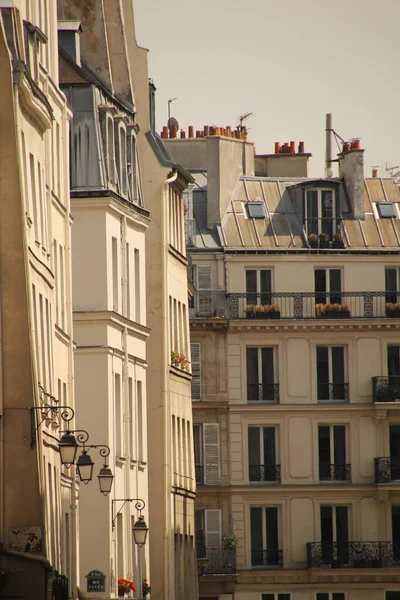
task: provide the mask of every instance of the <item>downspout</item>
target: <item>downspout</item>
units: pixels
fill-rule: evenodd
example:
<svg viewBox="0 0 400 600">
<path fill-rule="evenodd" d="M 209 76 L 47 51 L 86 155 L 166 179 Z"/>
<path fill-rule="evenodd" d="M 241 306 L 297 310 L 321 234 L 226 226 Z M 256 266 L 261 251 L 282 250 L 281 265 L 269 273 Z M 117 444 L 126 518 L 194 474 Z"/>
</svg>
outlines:
<svg viewBox="0 0 400 600">
<path fill-rule="evenodd" d="M 167 256 L 168 251 L 167 240 L 167 228 L 169 221 L 169 210 L 168 193 L 169 185 L 176 181 L 178 176 L 177 170 L 172 176 L 165 181 L 162 187 L 162 210 L 163 214 L 162 239 L 161 249 L 162 255 L 162 266 L 161 270 L 162 278 L 162 317 L 163 349 L 162 362 L 164 370 L 163 377 L 163 388 L 162 392 L 164 409 L 164 462 L 163 466 L 165 486 L 164 519 L 164 568 L 167 586 L 165 584 L 165 600 L 169 600 L 169 581 L 170 575 L 169 544 L 169 525 L 170 521 L 169 500 L 171 496 L 171 480 L 170 482 L 171 468 L 170 454 L 171 446 L 171 418 L 169 396 L 169 346 L 168 319 L 168 298 L 167 275 L 167 267 L 168 263 Z"/>
</svg>

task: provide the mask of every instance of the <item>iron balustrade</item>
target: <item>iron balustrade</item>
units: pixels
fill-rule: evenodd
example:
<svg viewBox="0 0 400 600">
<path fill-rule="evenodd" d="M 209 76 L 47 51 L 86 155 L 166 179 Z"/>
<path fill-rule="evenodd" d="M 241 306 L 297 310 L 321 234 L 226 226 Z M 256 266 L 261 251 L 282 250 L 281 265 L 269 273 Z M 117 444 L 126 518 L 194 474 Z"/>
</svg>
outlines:
<svg viewBox="0 0 400 600">
<path fill-rule="evenodd" d="M 395 402 L 400 401 L 400 376 L 378 376 L 376 377 L 372 377 L 373 393 L 373 402 Z"/>
<path fill-rule="evenodd" d="M 344 248 L 343 238 L 344 240 L 344 230 L 342 218 L 332 217 L 310 217 L 305 220 L 305 224 L 304 224 L 307 240 L 307 246 L 313 248 L 330 249 Z M 318 239 L 315 243 L 308 238 L 312 234 L 316 235 Z M 341 236 L 341 241 L 337 240 L 337 236 Z"/>
<path fill-rule="evenodd" d="M 274 550 L 252 550 L 251 553 L 252 567 L 283 567 L 283 551 L 278 549 Z"/>
<path fill-rule="evenodd" d="M 313 542 L 307 544 L 307 558 L 308 568 L 387 568 L 400 566 L 400 544 L 397 542 Z"/>
<path fill-rule="evenodd" d="M 347 482 L 351 481 L 351 464 L 331 464 L 319 463 L 319 481 L 333 481 L 340 482 L 347 481 Z"/>
<path fill-rule="evenodd" d="M 52 600 L 69 600 L 68 587 L 68 579 L 65 575 L 61 575 L 56 571 L 51 573 L 52 581 L 52 594 L 51 596 Z"/>
<path fill-rule="evenodd" d="M 379 484 L 384 483 L 388 483 L 396 481 L 400 483 L 400 461 L 394 458 L 388 457 L 376 457 L 375 460 L 375 483 Z"/>
<path fill-rule="evenodd" d="M 202 465 L 195 465 L 195 474 L 196 484 L 199 485 L 204 485 L 204 466 Z"/>
<path fill-rule="evenodd" d="M 256 482 L 281 482 L 281 465 L 249 465 L 249 481 Z"/>
<path fill-rule="evenodd" d="M 271 320 L 294 319 L 315 319 L 319 320 L 338 319 L 400 319 L 400 311 L 393 307 L 387 292 L 372 292 L 368 291 L 352 292 L 279 292 L 247 293 L 227 293 L 223 290 L 196 290 L 190 304 L 189 318 L 222 318 L 234 320 Z"/>
<path fill-rule="evenodd" d="M 247 384 L 247 400 L 250 402 L 264 402 L 279 403 L 279 386 L 278 382 L 273 384 Z"/>
<path fill-rule="evenodd" d="M 348 401 L 349 395 L 349 383 L 317 383 L 317 393 L 318 401 L 340 401 L 338 402 Z"/>
<path fill-rule="evenodd" d="M 236 574 L 236 547 L 221 547 L 207 548 L 205 545 L 197 544 L 197 559 L 207 559 L 203 571 L 203 575 L 232 574 Z"/>
</svg>

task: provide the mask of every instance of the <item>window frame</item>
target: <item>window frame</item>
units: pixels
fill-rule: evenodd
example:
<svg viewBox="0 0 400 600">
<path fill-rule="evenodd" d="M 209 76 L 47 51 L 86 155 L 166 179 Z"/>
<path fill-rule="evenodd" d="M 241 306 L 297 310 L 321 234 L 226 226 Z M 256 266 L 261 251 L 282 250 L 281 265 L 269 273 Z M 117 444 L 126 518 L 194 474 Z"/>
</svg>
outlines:
<svg viewBox="0 0 400 600">
<path fill-rule="evenodd" d="M 263 304 L 262 296 L 265 296 L 267 301 L 266 304 L 272 304 L 272 296 L 274 287 L 273 282 L 273 270 L 270 266 L 266 268 L 244 268 L 244 287 L 246 295 L 246 304 L 253 304 L 254 302 L 251 295 L 256 295 L 256 300 L 255 304 Z M 247 272 L 256 272 L 256 292 L 252 292 L 248 291 L 247 286 Z M 261 289 L 261 272 L 269 272 L 269 283 L 270 291 L 264 292 Z"/>
<path fill-rule="evenodd" d="M 304 218 L 306 233 L 308 236 L 312 233 L 319 235 L 327 232 L 323 230 L 323 220 L 331 220 L 330 232 L 327 234 L 330 236 L 330 240 L 333 239 L 333 235 L 338 231 L 338 223 L 340 223 L 341 216 L 340 207 L 340 199 L 337 195 L 337 190 L 332 187 L 308 187 L 305 189 L 304 200 Z M 332 192 L 332 217 L 323 217 L 322 194 L 325 192 Z M 309 192 L 317 192 L 317 216 L 315 217 L 308 215 L 308 196 Z M 309 225 L 313 220 L 317 220 L 317 228 L 311 227 Z"/>
<path fill-rule="evenodd" d="M 339 600 L 346 600 L 346 593 L 344 592 L 340 592 L 334 591 L 336 592 L 316 592 L 315 595 L 315 600 L 321 600 L 317 597 L 320 595 L 324 594 L 328 596 L 328 600 L 337 600 L 337 598 L 334 598 L 334 595 L 338 595 L 341 594 L 342 596 L 343 597 Z"/>
<path fill-rule="evenodd" d="M 247 201 L 246 204 L 247 213 L 247 217 L 250 219 L 261 220 L 265 220 L 266 219 L 266 215 L 264 203 L 261 201 Z M 257 214 L 252 214 L 252 209 L 258 209 L 259 207 L 262 211 Z M 257 210 L 255 212 L 257 213 Z"/>
<path fill-rule="evenodd" d="M 250 428 L 259 430 L 259 465 L 252 465 L 255 466 L 271 467 L 276 467 L 280 466 L 279 437 L 279 425 L 248 425 L 247 427 L 248 455 L 247 454 L 248 477 L 248 481 L 252 483 L 256 482 L 267 483 L 273 483 L 280 482 L 280 479 L 264 479 L 251 479 L 250 465 L 250 455 L 249 448 L 250 444 L 249 437 L 249 432 Z M 275 464 L 267 465 L 265 463 L 264 431 L 264 430 L 269 428 L 274 430 L 274 442 Z"/>
<path fill-rule="evenodd" d="M 250 551 L 250 560 L 251 568 L 255 569 L 259 568 L 264 569 L 269 566 L 275 568 L 280 568 L 284 567 L 279 564 L 279 552 L 283 551 L 283 539 L 282 524 L 283 520 L 282 509 L 282 505 L 275 503 L 269 504 L 253 504 L 249 506 L 249 511 L 250 533 L 249 537 Z M 278 552 L 278 564 L 262 565 L 253 565 L 252 554 L 253 550 L 252 549 L 251 520 L 251 509 L 261 509 L 261 517 L 262 525 L 261 529 L 262 537 L 262 553 L 270 551 L 271 552 Z M 268 549 L 267 542 L 267 520 L 266 509 L 276 508 L 277 512 L 277 532 L 278 548 L 272 548 Z M 282 558 L 282 564 L 283 562 L 283 556 Z"/>
<path fill-rule="evenodd" d="M 378 215 L 380 219 L 391 219 L 396 218 L 395 205 L 395 203 L 387 202 L 377 202 Z M 386 209 L 390 207 L 391 208 L 392 214 L 384 214 L 384 210 L 382 211 L 381 209 Z"/>
<path fill-rule="evenodd" d="M 347 395 L 345 386 L 349 386 L 348 376 L 349 378 L 348 355 L 348 346 L 344 344 L 317 344 L 315 348 L 316 381 L 317 385 L 317 403 L 336 403 L 334 402 L 344 403 L 349 402 L 349 395 L 347 388 Z M 318 382 L 318 348 L 328 348 L 328 386 L 335 385 L 335 384 L 344 386 L 343 390 L 345 398 L 323 398 L 319 398 L 319 386 L 324 384 Z M 344 367 L 343 372 L 343 382 L 335 382 L 333 379 L 333 366 L 332 349 L 334 348 L 343 348 L 343 363 Z"/>
<path fill-rule="evenodd" d="M 278 346 L 260 346 L 246 345 L 245 349 L 246 355 L 245 362 L 246 374 L 245 378 L 246 386 L 246 395 L 247 403 L 258 402 L 270 402 L 275 400 L 275 387 L 272 388 L 272 399 L 268 398 L 262 399 L 258 398 L 254 399 L 249 399 L 249 385 L 266 386 L 274 386 L 279 385 L 278 353 Z M 262 375 L 263 375 L 263 356 L 262 349 L 272 349 L 272 365 L 273 383 L 264 383 Z M 257 378 L 258 382 L 255 384 L 250 384 L 248 380 L 248 350 L 255 349 L 257 350 Z M 278 393 L 278 403 L 279 401 L 279 391 Z"/>
<path fill-rule="evenodd" d="M 317 442 L 318 454 L 318 472 L 319 482 L 327 483 L 331 482 L 343 484 L 347 479 L 338 479 L 330 477 L 329 479 L 321 478 L 321 465 L 320 456 L 319 439 L 320 427 L 329 427 L 330 455 L 330 465 L 337 466 L 343 466 L 344 468 L 349 464 L 350 458 L 349 446 L 350 442 L 350 438 L 349 423 L 318 423 L 317 428 L 317 432 L 318 438 Z M 344 465 L 335 462 L 335 427 L 344 427 L 345 457 L 345 461 Z"/>
</svg>

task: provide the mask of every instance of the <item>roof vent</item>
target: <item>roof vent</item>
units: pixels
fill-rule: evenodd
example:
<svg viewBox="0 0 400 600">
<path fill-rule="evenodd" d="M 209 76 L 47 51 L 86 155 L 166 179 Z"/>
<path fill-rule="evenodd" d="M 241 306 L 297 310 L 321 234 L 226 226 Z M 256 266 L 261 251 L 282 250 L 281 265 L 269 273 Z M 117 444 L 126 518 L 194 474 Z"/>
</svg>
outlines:
<svg viewBox="0 0 400 600">
<path fill-rule="evenodd" d="M 377 203 L 380 218 L 394 218 L 395 216 L 394 205 L 390 203 L 384 202 Z"/>
<path fill-rule="evenodd" d="M 265 219 L 265 216 L 263 204 L 260 202 L 247 202 L 247 208 L 249 217 L 255 219 Z"/>
</svg>

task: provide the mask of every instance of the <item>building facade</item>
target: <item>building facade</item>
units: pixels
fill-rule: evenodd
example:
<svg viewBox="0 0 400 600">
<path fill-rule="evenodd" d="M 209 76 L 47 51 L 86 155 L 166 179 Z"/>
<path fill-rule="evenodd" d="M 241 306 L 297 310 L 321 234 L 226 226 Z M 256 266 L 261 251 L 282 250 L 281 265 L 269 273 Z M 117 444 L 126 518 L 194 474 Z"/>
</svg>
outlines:
<svg viewBox="0 0 400 600">
<path fill-rule="evenodd" d="M 4 597 L 26 597 L 27 589 L 31 598 L 63 597 L 75 586 L 77 569 L 77 542 L 75 474 L 61 467 L 58 443 L 60 432 L 67 427 L 60 414 L 72 417 L 74 408 L 71 291 L 71 218 L 69 192 L 68 141 L 70 112 L 65 98 L 58 86 L 58 52 L 56 10 L 51 2 L 37 0 L 33 2 L 2 2 L 0 27 L 2 96 L 1 177 L 2 199 L 0 213 L 1 243 L 1 359 L 2 363 L 1 476 L 2 493 L 1 508 L 1 592 Z"/>
<path fill-rule="evenodd" d="M 231 130 L 206 131 L 194 138 L 164 140 L 172 155 L 198 178 L 187 217 L 187 239 L 196 290 L 191 310 L 191 343 L 197 362 L 192 394 L 195 434 L 195 457 L 198 489 L 196 512 L 201 569 L 200 598 L 233 598 L 243 600 L 396 600 L 400 597 L 398 548 L 400 541 L 398 524 L 400 499 L 397 474 L 399 343 L 398 303 L 399 233 L 399 189 L 391 179 L 364 178 L 363 152 L 357 143 L 345 144 L 339 158 L 339 177 L 311 179 L 306 176 L 308 155 L 290 145 L 252 161 L 243 129 L 233 138 Z"/>
<path fill-rule="evenodd" d="M 95 12 L 88 12 L 85 5 L 66 2 L 59 5 L 60 83 L 73 112 L 71 124 L 71 203 L 74 222 L 72 243 L 73 269 L 73 296 L 75 349 L 75 380 L 79 427 L 90 432 L 89 444 L 106 444 L 111 454 L 104 459 L 114 474 L 113 489 L 105 499 L 96 485 L 84 486 L 80 494 L 80 587 L 91 597 L 118 597 L 118 579 L 134 581 L 137 599 L 143 597 L 142 580 L 150 580 L 148 543 L 141 547 L 135 545 L 132 527 L 141 514 L 149 524 L 146 380 L 146 344 L 149 333 L 146 311 L 145 268 L 145 234 L 150 222 L 149 213 L 145 207 L 140 173 L 135 99 L 131 83 L 130 59 L 127 53 L 116 56 L 115 41 L 127 38 L 122 20 L 108 14 L 109 5 L 100 2 Z M 105 575 L 104 589 L 96 592 L 88 576 L 97 570 Z M 92 56 L 91 47 L 108 40 L 103 56 Z M 125 82 L 119 80 L 125 69 Z M 96 449 L 90 451 L 93 460 Z M 123 8 L 116 2 L 117 11 Z"/>
</svg>

